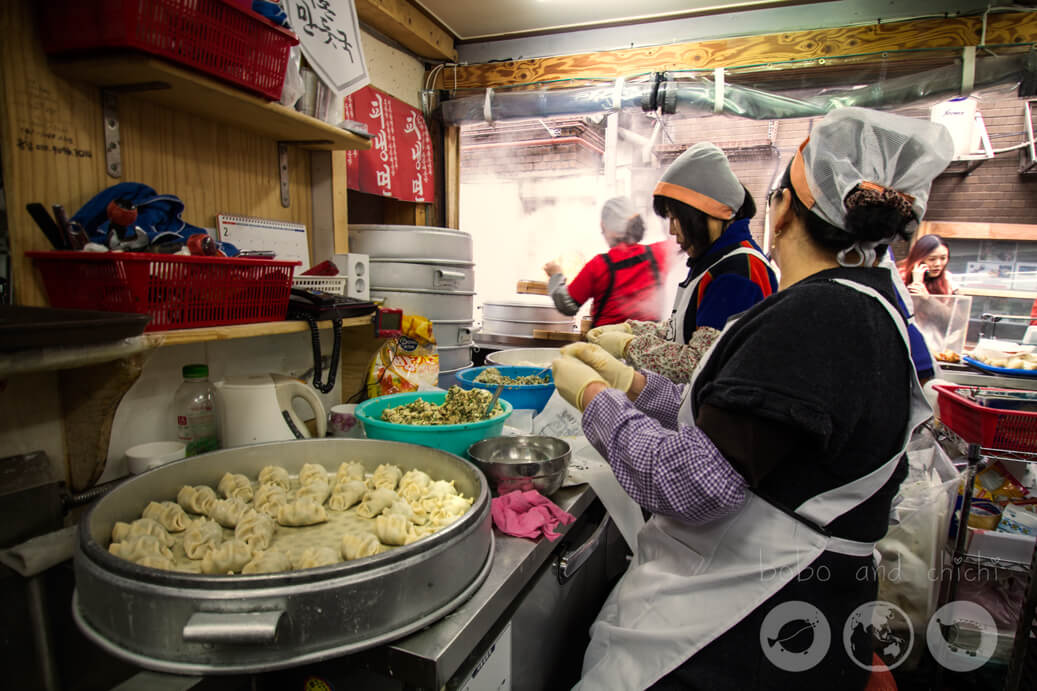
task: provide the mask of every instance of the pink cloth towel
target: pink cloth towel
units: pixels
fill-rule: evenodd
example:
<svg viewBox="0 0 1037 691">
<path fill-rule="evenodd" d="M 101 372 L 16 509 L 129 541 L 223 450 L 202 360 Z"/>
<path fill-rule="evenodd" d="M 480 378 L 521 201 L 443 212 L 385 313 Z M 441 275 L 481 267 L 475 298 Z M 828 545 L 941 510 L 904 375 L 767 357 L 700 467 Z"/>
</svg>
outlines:
<svg viewBox="0 0 1037 691">
<path fill-rule="evenodd" d="M 495 526 L 505 534 L 533 539 L 538 538 L 541 534 L 549 540 L 554 541 L 561 535 L 553 530 L 560 523 L 567 525 L 575 520 L 574 516 L 566 512 L 535 490 L 521 491 L 517 490 L 493 499 L 491 505 L 491 512 Z"/>
</svg>

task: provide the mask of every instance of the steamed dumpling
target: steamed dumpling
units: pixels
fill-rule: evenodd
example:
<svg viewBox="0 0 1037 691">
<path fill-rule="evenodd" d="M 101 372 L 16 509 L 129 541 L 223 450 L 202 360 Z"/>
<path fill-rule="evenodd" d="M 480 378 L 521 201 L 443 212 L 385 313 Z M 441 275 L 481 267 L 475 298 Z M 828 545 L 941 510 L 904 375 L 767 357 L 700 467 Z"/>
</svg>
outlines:
<svg viewBox="0 0 1037 691">
<path fill-rule="evenodd" d="M 429 515 L 431 522 L 440 527 L 445 526 L 455 521 L 466 513 L 471 504 L 471 500 L 456 495 L 436 499 L 440 503 Z"/>
<path fill-rule="evenodd" d="M 348 509 L 355 504 L 360 501 L 367 490 L 364 480 L 348 480 L 348 481 L 337 483 L 328 502 L 328 507 L 334 510 L 343 511 Z"/>
<path fill-rule="evenodd" d="M 288 472 L 285 468 L 278 466 L 266 466 L 260 472 L 258 478 L 260 485 L 274 485 L 279 486 L 286 490 L 291 489 L 291 480 Z"/>
<path fill-rule="evenodd" d="M 225 574 L 240 571 L 252 558 L 252 550 L 247 544 L 237 539 L 232 539 L 224 542 L 217 548 L 208 552 L 202 560 L 201 571 L 206 574 Z"/>
<path fill-rule="evenodd" d="M 242 568 L 241 573 L 246 574 L 271 573 L 286 571 L 291 570 L 291 563 L 289 557 L 283 552 L 276 550 L 267 550 L 263 551 L 255 552 L 252 559 Z"/>
<path fill-rule="evenodd" d="M 402 476 L 402 472 L 400 468 L 391 464 L 382 464 L 377 467 L 371 478 L 370 483 L 372 489 L 378 489 L 382 488 L 391 490 L 395 490 Z"/>
<path fill-rule="evenodd" d="M 312 499 L 318 503 L 323 504 L 331 493 L 331 489 L 327 482 L 316 480 L 302 486 L 296 493 L 296 500 L 307 498 Z"/>
<path fill-rule="evenodd" d="M 413 524 L 424 524 L 428 518 L 423 514 L 419 515 L 406 500 L 397 500 L 382 511 L 382 515 L 395 514 L 401 515 Z"/>
<path fill-rule="evenodd" d="M 412 504 L 418 502 L 429 486 L 432 481 L 430 476 L 421 470 L 413 469 L 404 474 L 399 482 L 398 494 Z"/>
<path fill-rule="evenodd" d="M 187 516 L 183 508 L 179 504 L 169 501 L 161 502 L 150 502 L 144 510 L 142 514 L 142 518 L 149 518 L 156 521 L 167 530 L 171 532 L 180 532 L 186 529 L 190 519 Z"/>
<path fill-rule="evenodd" d="M 211 511 L 211 507 L 218 499 L 216 493 L 211 487 L 203 485 L 196 486 L 184 485 L 177 494 L 177 503 L 185 510 L 195 514 L 202 514 L 207 515 Z"/>
<path fill-rule="evenodd" d="M 302 466 L 299 473 L 299 481 L 301 485 L 307 485 L 314 481 L 318 481 L 328 483 L 328 474 L 327 470 L 324 466 L 317 464 L 313 464 L 307 463 Z"/>
<path fill-rule="evenodd" d="M 327 521 L 327 515 L 323 506 L 310 498 L 303 498 L 283 506 L 278 510 L 277 523 L 286 526 L 307 526 Z"/>
<path fill-rule="evenodd" d="M 253 490 L 251 482 L 248 477 L 242 474 L 233 474 L 228 472 L 224 474 L 219 483 L 217 488 L 222 495 L 228 499 L 238 499 L 244 502 L 248 502 L 252 500 L 253 496 Z"/>
<path fill-rule="evenodd" d="M 399 497 L 394 490 L 383 488 L 369 490 L 366 492 L 360 504 L 355 511 L 357 515 L 364 518 L 372 518 L 380 513 L 384 509 L 392 505 Z"/>
<path fill-rule="evenodd" d="M 303 569 L 312 568 L 339 563 L 341 559 L 338 553 L 333 549 L 329 547 L 311 547 L 305 549 L 297 559 L 295 565 L 295 569 Z"/>
<path fill-rule="evenodd" d="M 201 519 L 194 522 L 184 535 L 184 547 L 187 557 L 194 560 L 202 559 L 207 553 L 220 545 L 223 541 L 223 531 L 220 525 L 215 521 L 206 519 Z"/>
<path fill-rule="evenodd" d="M 150 535 L 136 535 L 122 542 L 112 543 L 109 547 L 109 552 L 118 557 L 135 562 L 149 556 L 158 556 L 173 560 L 173 553 L 157 537 Z"/>
<path fill-rule="evenodd" d="M 374 534 L 366 532 L 347 532 L 342 536 L 341 543 L 341 552 L 343 557 L 347 560 L 352 560 L 375 555 L 381 551 L 382 546 L 378 539 Z"/>
<path fill-rule="evenodd" d="M 275 523 L 272 518 L 251 508 L 241 518 L 235 527 L 235 538 L 244 542 L 253 550 L 264 550 L 269 547 L 275 531 Z"/>
<path fill-rule="evenodd" d="M 254 509 L 275 518 L 280 507 L 288 503 L 288 495 L 286 490 L 281 486 L 274 484 L 262 484 L 255 492 L 253 504 Z"/>
<path fill-rule="evenodd" d="M 406 544 L 409 536 L 411 523 L 403 516 L 399 514 L 383 514 L 375 517 L 375 533 L 379 541 L 388 545 L 402 545 Z"/>
<path fill-rule="evenodd" d="M 169 547 L 174 543 L 174 539 L 163 526 L 151 518 L 141 518 L 131 523 L 117 522 L 113 527 L 111 537 L 112 542 L 120 542 L 137 535 L 152 535 L 158 538 L 164 546 Z"/>
<path fill-rule="evenodd" d="M 233 498 L 228 498 L 214 503 L 210 517 L 222 526 L 229 528 L 234 528 L 243 515 L 249 508 L 248 504 Z"/>
<path fill-rule="evenodd" d="M 175 570 L 176 566 L 173 560 L 163 556 L 149 555 L 135 561 L 139 565 L 158 569 L 171 570 Z"/>
<path fill-rule="evenodd" d="M 366 473 L 364 465 L 359 462 L 354 461 L 350 462 L 345 462 L 341 463 L 336 474 L 336 484 L 352 480 L 364 480 Z"/>
</svg>

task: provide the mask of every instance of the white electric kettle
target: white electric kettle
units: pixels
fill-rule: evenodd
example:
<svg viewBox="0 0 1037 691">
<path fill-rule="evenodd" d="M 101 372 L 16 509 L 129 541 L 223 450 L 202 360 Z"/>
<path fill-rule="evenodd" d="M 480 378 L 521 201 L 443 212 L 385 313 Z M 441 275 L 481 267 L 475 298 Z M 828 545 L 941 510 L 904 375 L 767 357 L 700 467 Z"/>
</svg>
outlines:
<svg viewBox="0 0 1037 691">
<path fill-rule="evenodd" d="M 295 398 L 302 398 L 307 402 L 315 415 L 317 437 L 325 437 L 327 418 L 324 407 L 315 391 L 301 381 L 287 376 L 272 373 L 268 374 L 239 377 L 229 377 L 214 383 L 219 404 L 222 447 L 227 448 L 266 442 L 307 438 L 311 436 L 306 426 L 293 411 L 292 403 Z"/>
</svg>

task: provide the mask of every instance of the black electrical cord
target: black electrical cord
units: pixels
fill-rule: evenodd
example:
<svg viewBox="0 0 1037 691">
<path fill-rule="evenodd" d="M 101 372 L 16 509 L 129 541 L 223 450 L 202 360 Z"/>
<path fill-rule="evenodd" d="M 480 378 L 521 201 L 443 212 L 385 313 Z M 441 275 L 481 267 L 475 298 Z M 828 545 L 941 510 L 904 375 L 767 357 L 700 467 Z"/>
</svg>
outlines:
<svg viewBox="0 0 1037 691">
<path fill-rule="evenodd" d="M 311 314 L 302 315 L 310 325 L 311 337 L 313 347 L 314 367 L 313 385 L 315 389 L 323 393 L 329 393 L 334 387 L 340 354 L 342 320 L 338 318 L 332 318 L 333 332 L 333 346 L 328 375 L 326 383 L 321 383 L 322 369 L 322 360 L 320 338 L 316 319 Z"/>
</svg>

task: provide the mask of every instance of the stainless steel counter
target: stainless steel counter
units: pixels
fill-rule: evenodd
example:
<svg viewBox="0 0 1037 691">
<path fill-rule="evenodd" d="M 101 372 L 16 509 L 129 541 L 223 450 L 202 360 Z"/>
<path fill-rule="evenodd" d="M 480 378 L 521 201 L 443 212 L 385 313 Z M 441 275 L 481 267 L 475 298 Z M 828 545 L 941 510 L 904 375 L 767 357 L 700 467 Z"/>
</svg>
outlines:
<svg viewBox="0 0 1037 691">
<path fill-rule="evenodd" d="M 982 372 L 964 365 L 958 366 L 948 366 L 941 363 L 938 377 L 963 386 L 983 386 L 999 388 L 1007 388 L 1031 390 L 1037 390 L 1037 377 L 1003 376 Z"/>
</svg>

